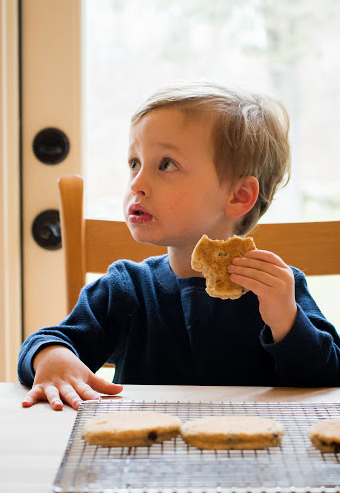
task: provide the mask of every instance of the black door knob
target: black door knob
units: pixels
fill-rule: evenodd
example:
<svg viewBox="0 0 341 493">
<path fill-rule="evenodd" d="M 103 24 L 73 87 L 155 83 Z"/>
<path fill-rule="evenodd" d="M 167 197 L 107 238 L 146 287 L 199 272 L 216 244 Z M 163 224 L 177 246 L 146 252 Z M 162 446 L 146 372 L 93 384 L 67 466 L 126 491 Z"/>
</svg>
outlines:
<svg viewBox="0 0 341 493">
<path fill-rule="evenodd" d="M 52 250 L 56 250 L 62 247 L 61 240 L 61 231 L 59 214 L 58 210 L 50 209 L 51 210 L 46 210 L 40 213 L 35 219 L 32 226 L 32 234 L 34 238 L 38 245 L 45 249 Z"/>
<path fill-rule="evenodd" d="M 68 138 L 64 132 L 56 128 L 46 128 L 40 131 L 35 137 L 33 143 L 33 150 L 36 157 L 45 164 L 52 165 L 58 164 L 65 159 L 69 152 L 70 146 Z"/>
</svg>

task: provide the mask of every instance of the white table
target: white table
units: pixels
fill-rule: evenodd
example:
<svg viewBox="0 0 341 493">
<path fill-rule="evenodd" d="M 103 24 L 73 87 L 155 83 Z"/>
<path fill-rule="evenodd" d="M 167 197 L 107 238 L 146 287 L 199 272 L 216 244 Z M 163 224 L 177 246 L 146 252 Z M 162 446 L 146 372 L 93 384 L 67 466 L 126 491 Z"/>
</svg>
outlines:
<svg viewBox="0 0 341 493">
<path fill-rule="evenodd" d="M 47 403 L 40 403 L 30 408 L 25 409 L 21 407 L 21 402 L 28 389 L 19 383 L 0 383 L 0 493 L 48 493 L 52 491 L 52 484 L 65 450 L 76 415 L 76 411 L 66 405 L 61 412 L 53 411 Z M 148 386 L 126 385 L 122 393 L 117 399 L 157 401 L 205 401 L 220 402 L 224 401 L 239 402 L 340 402 L 339 388 L 306 389 L 255 387 L 204 387 L 182 386 Z"/>
</svg>

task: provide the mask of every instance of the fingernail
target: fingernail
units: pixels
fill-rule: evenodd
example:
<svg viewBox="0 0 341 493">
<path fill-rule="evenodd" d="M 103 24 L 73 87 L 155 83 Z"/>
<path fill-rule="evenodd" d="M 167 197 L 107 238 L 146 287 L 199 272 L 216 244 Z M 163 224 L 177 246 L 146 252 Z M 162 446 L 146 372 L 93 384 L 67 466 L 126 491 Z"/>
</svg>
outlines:
<svg viewBox="0 0 341 493">
<path fill-rule="evenodd" d="M 25 398 L 22 402 L 22 406 L 24 407 L 28 407 L 32 405 L 32 400 L 29 398 Z"/>
</svg>

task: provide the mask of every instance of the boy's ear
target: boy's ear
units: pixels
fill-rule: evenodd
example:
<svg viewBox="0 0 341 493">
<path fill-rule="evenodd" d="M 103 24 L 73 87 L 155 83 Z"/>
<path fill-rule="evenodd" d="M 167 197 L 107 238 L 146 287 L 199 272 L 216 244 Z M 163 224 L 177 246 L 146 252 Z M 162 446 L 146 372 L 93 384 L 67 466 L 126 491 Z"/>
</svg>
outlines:
<svg viewBox="0 0 341 493">
<path fill-rule="evenodd" d="M 257 179 L 253 176 L 247 176 L 249 177 L 244 177 L 238 180 L 230 192 L 228 198 L 225 211 L 226 211 L 226 215 L 230 218 L 236 218 L 240 217 L 244 215 L 251 210 L 257 200 L 259 192 L 259 184 Z"/>
</svg>

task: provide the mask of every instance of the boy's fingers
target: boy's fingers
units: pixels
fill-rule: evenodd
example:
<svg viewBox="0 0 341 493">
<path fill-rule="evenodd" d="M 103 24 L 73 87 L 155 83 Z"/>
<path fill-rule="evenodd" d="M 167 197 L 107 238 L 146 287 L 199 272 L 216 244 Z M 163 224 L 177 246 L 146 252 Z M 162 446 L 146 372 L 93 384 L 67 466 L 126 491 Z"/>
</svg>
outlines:
<svg viewBox="0 0 341 493">
<path fill-rule="evenodd" d="M 271 275 L 266 272 L 249 268 L 248 269 L 244 269 L 240 267 L 236 267 L 235 270 L 231 270 L 231 279 L 232 281 L 236 280 L 236 275 L 239 281 L 250 282 L 255 282 L 260 283 L 266 286 L 272 287 L 277 284 L 275 277 Z M 248 286 L 242 286 L 246 288 Z M 238 281 L 235 282 L 238 284 Z"/>
<path fill-rule="evenodd" d="M 231 274 L 231 281 L 236 283 L 237 284 L 250 291 L 251 291 L 258 296 L 265 292 L 263 291 L 270 288 L 256 279 L 248 278 L 244 276 L 236 274 Z"/>
<path fill-rule="evenodd" d="M 34 402 L 32 397 L 31 396 L 27 394 L 22 402 L 22 406 L 24 407 L 28 407 L 32 406 Z"/>
<path fill-rule="evenodd" d="M 99 399 L 100 396 L 98 392 L 97 392 L 87 384 L 82 381 L 75 383 L 75 387 L 80 397 L 84 400 Z"/>
<path fill-rule="evenodd" d="M 287 264 L 277 255 L 272 252 L 264 250 L 260 250 L 256 249 L 257 250 L 252 250 L 248 252 L 243 257 L 257 259 L 262 261 L 271 263 L 276 265 L 280 267 L 287 267 Z"/>
<path fill-rule="evenodd" d="M 44 392 L 42 388 L 37 386 L 34 386 L 26 395 L 23 401 L 22 402 L 22 406 L 25 407 L 29 407 L 36 403 L 36 402 L 46 400 L 46 397 Z"/>
<path fill-rule="evenodd" d="M 110 395 L 115 395 L 119 393 L 123 390 L 123 386 L 121 385 L 115 384 L 108 382 L 101 378 L 95 375 L 93 375 L 91 379 L 91 382 L 89 382 L 92 388 L 98 392 Z"/>
<path fill-rule="evenodd" d="M 48 386 L 45 390 L 46 397 L 49 402 L 52 409 L 57 410 L 62 410 L 63 408 L 63 404 L 60 398 L 59 392 L 57 388 L 54 386 Z"/>
<path fill-rule="evenodd" d="M 29 407 L 39 401 L 44 401 L 48 400 L 52 409 L 57 410 L 63 410 L 63 404 L 62 400 L 70 405 L 77 411 L 82 400 L 96 399 L 100 398 L 99 393 L 114 395 L 122 391 L 123 386 L 107 382 L 103 379 L 92 374 L 88 385 L 82 381 L 77 382 L 72 385 L 65 383 L 59 389 L 53 385 L 49 385 L 43 388 L 39 386 L 34 386 L 27 394 L 22 402 L 22 407 Z"/>
<path fill-rule="evenodd" d="M 67 403 L 76 410 L 78 410 L 79 406 L 82 402 L 82 400 L 76 391 L 71 385 L 67 384 L 63 384 L 60 389 L 60 395 L 64 401 L 65 402 Z"/>
<path fill-rule="evenodd" d="M 248 269 L 256 270 L 275 276 L 279 276 L 285 267 L 273 263 L 267 262 L 260 260 L 247 257 L 239 257 L 234 259 L 232 264 L 229 267 L 229 271 L 234 271 L 236 267 L 244 267 Z"/>
</svg>

